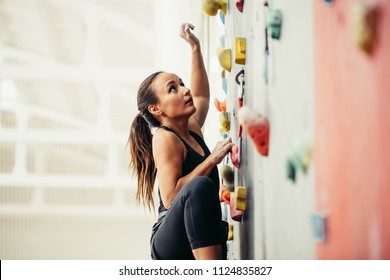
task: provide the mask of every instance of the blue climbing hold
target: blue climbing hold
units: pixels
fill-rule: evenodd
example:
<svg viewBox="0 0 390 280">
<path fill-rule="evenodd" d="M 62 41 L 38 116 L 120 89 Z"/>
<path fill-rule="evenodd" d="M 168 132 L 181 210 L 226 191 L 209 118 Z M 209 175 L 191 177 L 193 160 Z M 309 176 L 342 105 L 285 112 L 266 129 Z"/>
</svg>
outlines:
<svg viewBox="0 0 390 280">
<path fill-rule="evenodd" d="M 327 233 L 326 235 L 327 230 L 326 221 L 327 220 L 324 214 L 320 213 L 313 213 L 311 217 L 311 219 L 313 230 L 314 236 L 317 240 L 321 242 L 325 242 Z"/>
<path fill-rule="evenodd" d="M 227 94 L 227 79 L 226 78 L 222 78 L 222 87 L 225 93 Z"/>
<path fill-rule="evenodd" d="M 217 12 L 219 13 L 219 16 L 222 23 L 225 24 L 225 16 L 221 11 Z"/>
</svg>

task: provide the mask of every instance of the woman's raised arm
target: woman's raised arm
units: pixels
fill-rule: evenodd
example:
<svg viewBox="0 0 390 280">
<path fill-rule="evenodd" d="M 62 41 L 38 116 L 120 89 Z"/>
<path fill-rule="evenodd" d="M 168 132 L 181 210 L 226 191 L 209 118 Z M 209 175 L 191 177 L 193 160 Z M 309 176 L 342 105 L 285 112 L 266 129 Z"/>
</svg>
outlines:
<svg viewBox="0 0 390 280">
<path fill-rule="evenodd" d="M 203 126 L 208 112 L 210 100 L 210 94 L 209 83 L 207 73 L 204 64 L 199 39 L 190 31 L 194 29 L 194 27 L 192 24 L 186 23 L 181 24 L 180 36 L 190 44 L 191 48 L 192 55 L 191 66 L 191 91 L 195 106 L 197 110 L 192 117 L 196 120 L 200 128 Z"/>
</svg>

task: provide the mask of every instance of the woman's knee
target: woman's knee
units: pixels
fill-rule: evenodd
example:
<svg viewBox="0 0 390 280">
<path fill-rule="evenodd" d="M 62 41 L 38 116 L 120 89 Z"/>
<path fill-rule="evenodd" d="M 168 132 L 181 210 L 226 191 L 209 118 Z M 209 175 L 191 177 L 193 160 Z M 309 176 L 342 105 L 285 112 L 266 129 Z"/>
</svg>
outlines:
<svg viewBox="0 0 390 280">
<path fill-rule="evenodd" d="M 186 184 L 186 191 L 193 196 L 209 196 L 218 195 L 218 192 L 213 182 L 209 177 L 205 176 L 198 176 Z"/>
</svg>

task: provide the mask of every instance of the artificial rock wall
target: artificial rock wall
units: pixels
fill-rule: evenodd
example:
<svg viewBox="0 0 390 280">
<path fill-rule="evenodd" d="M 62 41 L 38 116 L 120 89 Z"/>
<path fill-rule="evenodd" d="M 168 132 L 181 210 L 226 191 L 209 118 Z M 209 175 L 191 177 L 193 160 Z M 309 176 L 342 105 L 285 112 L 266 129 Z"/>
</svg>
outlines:
<svg viewBox="0 0 390 280">
<path fill-rule="evenodd" d="M 389 209 L 390 163 L 388 159 L 390 116 L 388 108 L 390 87 L 388 76 L 390 61 L 390 38 L 386 28 L 389 24 L 390 2 L 383 0 L 316 0 L 286 1 L 278 0 L 238 1 L 228 0 L 224 17 L 220 12 L 210 20 L 210 49 L 215 48 L 213 39 L 219 39 L 219 61 L 224 73 L 226 94 L 219 99 L 226 99 L 226 109 L 230 118 L 230 129 L 226 134 L 238 143 L 240 121 L 237 117 L 239 86 L 236 81 L 236 76 L 243 68 L 245 81 L 243 101 L 244 106 L 268 119 L 270 128 L 268 155 L 260 154 L 245 128 L 242 134 L 242 144 L 240 168 L 234 167 L 235 187 L 246 186 L 246 208 L 239 221 L 233 220 L 230 214 L 229 221 L 234 227 L 234 238 L 229 244 L 230 259 L 388 259 L 390 255 L 390 226 Z M 223 29 L 213 29 L 214 20 L 224 21 Z M 235 47 L 236 38 L 245 39 L 245 46 Z M 245 61 L 237 61 L 240 55 L 245 55 Z M 222 50 L 230 50 L 230 58 L 226 52 L 222 55 Z M 223 163 L 234 166 L 228 159 Z M 279 31 L 273 28 L 282 27 Z"/>
</svg>

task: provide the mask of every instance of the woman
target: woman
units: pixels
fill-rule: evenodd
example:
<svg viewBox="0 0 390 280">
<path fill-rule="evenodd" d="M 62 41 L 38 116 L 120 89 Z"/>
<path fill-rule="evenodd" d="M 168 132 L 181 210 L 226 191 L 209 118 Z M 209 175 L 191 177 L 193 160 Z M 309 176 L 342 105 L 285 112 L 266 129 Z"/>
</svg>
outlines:
<svg viewBox="0 0 390 280">
<path fill-rule="evenodd" d="M 191 90 L 185 86 L 182 80 L 175 74 L 163 72 L 157 72 L 149 76 L 140 86 L 137 97 L 137 103 L 139 112 L 132 124 L 129 140 L 131 152 L 131 167 L 138 177 L 137 201 L 142 200 L 150 209 L 154 206 L 153 197 L 153 189 L 156 176 L 158 180 L 158 190 L 160 202 L 158 222 L 153 227 L 151 242 L 151 254 L 153 259 L 223 259 L 223 241 L 221 241 L 221 211 L 218 194 L 219 188 L 219 182 L 217 166 L 231 149 L 233 144 L 229 138 L 219 142 L 211 153 L 204 142 L 201 129 L 205 121 L 208 112 L 210 100 L 209 85 L 198 38 L 191 31 L 195 27 L 187 23 L 181 25 L 180 36 L 190 44 L 192 53 Z M 151 131 L 153 127 L 157 128 L 152 135 Z"/>
</svg>

